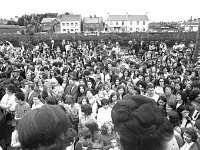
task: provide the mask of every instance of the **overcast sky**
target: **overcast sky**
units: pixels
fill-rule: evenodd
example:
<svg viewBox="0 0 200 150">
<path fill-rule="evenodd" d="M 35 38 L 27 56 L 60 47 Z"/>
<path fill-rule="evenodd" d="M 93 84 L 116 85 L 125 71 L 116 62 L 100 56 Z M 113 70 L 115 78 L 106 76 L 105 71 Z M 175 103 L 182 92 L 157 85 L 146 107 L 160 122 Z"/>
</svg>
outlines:
<svg viewBox="0 0 200 150">
<path fill-rule="evenodd" d="M 126 14 L 126 13 L 134 15 L 142 15 L 148 13 L 149 18 L 150 22 L 157 21 L 179 21 L 188 20 L 191 16 L 194 18 L 200 18 L 200 10 L 199 8 L 200 4 L 200 0 L 188 0 L 190 1 L 182 0 L 50 0 L 0 0 L 0 18 L 5 18 L 9 19 L 15 16 L 20 16 L 25 14 L 38 13 L 47 13 L 49 12 L 54 13 L 58 13 L 71 12 L 74 14 L 81 14 L 83 18 L 91 15 L 95 15 L 99 16 L 106 17 L 108 13 L 112 15 Z"/>
</svg>

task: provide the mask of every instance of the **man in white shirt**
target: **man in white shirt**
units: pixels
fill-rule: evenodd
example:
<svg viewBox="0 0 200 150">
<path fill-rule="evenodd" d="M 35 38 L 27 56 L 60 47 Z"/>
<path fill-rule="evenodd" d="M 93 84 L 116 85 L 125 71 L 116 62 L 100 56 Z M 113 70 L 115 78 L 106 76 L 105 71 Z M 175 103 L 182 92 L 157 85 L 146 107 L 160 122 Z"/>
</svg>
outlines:
<svg viewBox="0 0 200 150">
<path fill-rule="evenodd" d="M 160 96 L 156 94 L 154 89 L 154 85 L 151 83 L 150 82 L 147 86 L 147 93 L 144 95 L 150 98 L 155 100 L 155 102 L 157 102 L 159 97 Z"/>
<path fill-rule="evenodd" d="M 111 115 L 111 111 L 113 110 L 109 107 L 109 103 L 108 99 L 105 99 L 105 98 L 101 100 L 101 103 L 103 107 L 99 108 L 98 110 L 97 119 L 97 123 L 100 128 L 105 122 L 112 122 Z"/>
</svg>

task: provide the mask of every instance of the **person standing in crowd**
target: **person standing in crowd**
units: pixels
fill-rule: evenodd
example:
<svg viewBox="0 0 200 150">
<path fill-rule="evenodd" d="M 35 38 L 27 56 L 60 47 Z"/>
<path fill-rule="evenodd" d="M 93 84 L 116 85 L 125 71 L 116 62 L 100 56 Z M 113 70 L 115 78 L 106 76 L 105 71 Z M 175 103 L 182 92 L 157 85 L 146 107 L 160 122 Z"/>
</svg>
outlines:
<svg viewBox="0 0 200 150">
<path fill-rule="evenodd" d="M 69 117 L 72 122 L 72 127 L 80 133 L 88 122 L 92 121 L 99 125 L 99 131 L 103 131 L 102 124 L 108 121 L 112 127 L 114 122 L 107 114 L 111 113 L 111 108 L 115 109 L 119 104 L 128 102 L 133 95 L 138 96 L 144 95 L 146 99 L 154 99 L 153 102 L 165 118 L 160 118 L 149 109 L 142 109 L 140 115 L 148 113 L 147 117 L 140 122 L 150 121 L 139 131 L 147 137 L 147 133 L 155 135 L 159 134 L 159 138 L 157 144 L 162 143 L 168 143 L 171 134 L 175 136 L 180 148 L 183 143 L 179 141 L 173 128 L 174 134 L 169 133 L 168 136 L 164 133 L 160 134 L 160 129 L 165 128 L 160 124 L 156 124 L 156 127 L 151 124 L 161 122 L 168 127 L 165 119 L 169 120 L 172 127 L 183 129 L 178 132 L 181 136 L 190 127 L 194 127 L 196 120 L 198 120 L 198 99 L 200 95 L 199 67 L 199 63 L 193 63 L 191 52 L 187 52 L 189 43 L 185 42 L 185 48 L 179 50 L 179 43 L 176 50 L 171 47 L 166 43 L 166 45 L 169 49 L 163 50 L 165 41 L 160 41 L 156 40 L 152 42 L 148 40 L 139 45 L 140 41 L 132 39 L 127 43 L 109 38 L 109 40 L 92 41 L 88 42 L 87 39 L 78 41 L 74 40 L 63 41 L 63 46 L 54 44 L 62 42 L 56 39 L 55 43 L 50 41 L 40 42 L 40 48 L 24 44 L 24 49 L 5 49 L 4 53 L 0 53 L 0 98 L 3 98 L 0 103 L 1 108 L 0 115 L 0 144 L 2 148 L 6 148 L 10 142 L 4 139 L 7 131 L 11 132 L 14 128 L 6 124 L 14 121 L 14 115 L 18 110 L 12 109 L 16 104 L 15 97 L 12 102 L 6 99 L 8 95 L 4 93 L 8 85 L 13 84 L 16 92 L 16 97 L 18 92 L 22 90 L 25 95 L 25 100 L 33 108 L 31 112 L 43 108 L 45 104 L 58 105 L 62 108 Z M 112 149 L 117 148 L 116 141 L 124 138 L 123 135 L 115 137 L 110 136 L 110 127 L 108 133 L 95 134 L 91 133 L 94 144 L 90 143 L 90 138 L 86 138 L 87 144 L 92 145 L 92 148 L 101 148 L 101 144 L 105 148 Z M 120 124 L 119 130 L 124 126 L 128 127 L 131 131 L 127 133 L 127 129 L 123 130 L 130 138 L 125 139 L 128 140 L 135 136 L 129 135 L 133 130 L 131 125 L 124 120 L 126 117 L 122 116 L 124 123 Z M 10 107 L 12 111 L 6 115 L 4 107 L 5 105 Z M 119 53 L 112 53 L 116 50 L 118 44 L 123 46 Z M 181 123 L 174 123 L 177 116 L 170 113 L 175 111 Z M 135 112 L 136 107 L 125 110 Z M 90 148 L 87 146 L 80 146 L 83 148 Z M 158 94 L 160 98 L 153 97 Z M 24 78 L 21 82 L 20 75 Z M 153 110 L 155 105 L 150 105 Z M 112 52 L 108 53 L 110 47 Z M 67 53 L 63 52 L 65 47 Z M 147 126 L 152 128 L 146 130 Z M 75 104 L 80 102 L 80 106 Z M 151 119 L 152 115 L 155 120 Z M 119 117 L 124 113 L 120 113 Z M 132 116 L 130 120 L 135 118 Z M 93 138 L 96 137 L 96 142 Z M 169 138 L 164 140 L 165 137 Z M 82 145 L 81 140 L 78 136 Z"/>
<path fill-rule="evenodd" d="M 18 134 L 19 140 L 22 150 L 33 149 L 37 150 L 42 149 L 54 149 L 65 150 L 69 146 L 71 142 L 74 142 L 73 130 L 70 130 L 71 126 L 71 124 L 70 120 L 65 113 L 61 108 L 61 107 L 54 105 L 46 105 L 42 107 L 29 112 L 19 121 L 17 131 L 18 129 Z"/>
<path fill-rule="evenodd" d="M 120 137 L 120 142 L 122 149 L 127 150 L 146 150 L 148 146 L 148 150 L 179 150 L 178 144 L 173 134 L 173 128 L 167 119 L 161 112 L 153 100 L 143 96 L 132 96 L 129 100 L 118 102 L 114 107 L 112 111 L 112 120 L 115 128 Z"/>
</svg>

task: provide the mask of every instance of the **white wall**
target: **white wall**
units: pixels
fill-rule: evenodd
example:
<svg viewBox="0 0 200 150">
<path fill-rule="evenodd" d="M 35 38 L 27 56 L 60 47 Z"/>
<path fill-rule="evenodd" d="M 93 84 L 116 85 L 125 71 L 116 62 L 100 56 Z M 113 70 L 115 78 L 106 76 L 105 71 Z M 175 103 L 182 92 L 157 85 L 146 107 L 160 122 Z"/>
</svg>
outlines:
<svg viewBox="0 0 200 150">
<path fill-rule="evenodd" d="M 61 33 L 68 33 L 68 30 L 70 33 L 81 32 L 81 22 L 79 21 L 66 21 L 64 22 L 60 22 L 60 25 Z"/>
</svg>

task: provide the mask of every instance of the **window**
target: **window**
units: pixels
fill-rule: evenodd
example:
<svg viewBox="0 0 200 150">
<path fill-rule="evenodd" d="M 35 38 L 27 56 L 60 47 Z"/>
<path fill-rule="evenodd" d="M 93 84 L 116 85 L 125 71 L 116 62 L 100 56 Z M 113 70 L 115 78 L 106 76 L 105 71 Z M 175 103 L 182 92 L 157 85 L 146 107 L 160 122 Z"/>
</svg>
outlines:
<svg viewBox="0 0 200 150">
<path fill-rule="evenodd" d="M 143 21 L 143 25 L 145 25 L 145 21 Z"/>
<path fill-rule="evenodd" d="M 70 30 L 73 32 L 73 29 Z"/>
<path fill-rule="evenodd" d="M 132 25 L 132 21 L 130 21 L 130 25 Z"/>
<path fill-rule="evenodd" d="M 113 25 L 113 22 L 111 20 L 110 25 Z"/>
<path fill-rule="evenodd" d="M 66 23 L 66 26 L 69 26 L 69 23 Z"/>
<path fill-rule="evenodd" d="M 139 30 L 139 28 L 136 28 L 137 33 Z"/>
<path fill-rule="evenodd" d="M 71 26 L 73 26 L 73 23 L 71 23 Z"/>
<path fill-rule="evenodd" d="M 75 26 L 78 26 L 78 23 L 76 21 Z"/>
<path fill-rule="evenodd" d="M 63 29 L 63 32 L 66 32 L 66 29 Z"/>
<path fill-rule="evenodd" d="M 124 21 L 122 21 L 122 25 L 124 25 Z"/>
<path fill-rule="evenodd" d="M 62 26 L 65 26 L 65 23 L 62 23 Z"/>
<path fill-rule="evenodd" d="M 138 22 L 137 20 L 136 25 L 139 25 L 139 21 Z"/>
<path fill-rule="evenodd" d="M 143 28 L 143 32 L 145 32 L 145 28 Z"/>
<path fill-rule="evenodd" d="M 116 21 L 116 25 L 118 25 L 118 21 Z"/>
<path fill-rule="evenodd" d="M 130 31 L 132 31 L 132 28 L 130 28 Z"/>
</svg>

